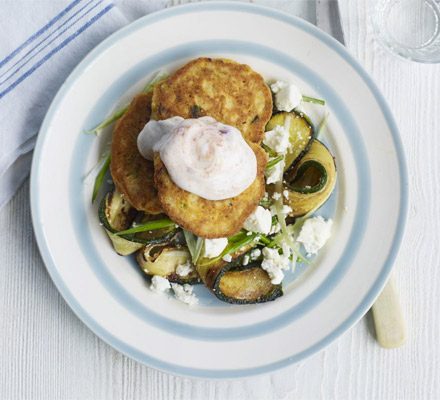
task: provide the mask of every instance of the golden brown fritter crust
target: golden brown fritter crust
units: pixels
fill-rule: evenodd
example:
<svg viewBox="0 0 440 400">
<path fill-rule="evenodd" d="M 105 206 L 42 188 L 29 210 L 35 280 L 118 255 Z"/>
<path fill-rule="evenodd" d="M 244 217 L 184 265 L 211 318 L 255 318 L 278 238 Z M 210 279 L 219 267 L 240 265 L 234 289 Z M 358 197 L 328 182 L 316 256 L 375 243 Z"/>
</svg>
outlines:
<svg viewBox="0 0 440 400">
<path fill-rule="evenodd" d="M 247 141 L 258 143 L 262 141 L 265 127 L 272 114 L 272 98 L 270 90 L 261 75 L 254 71 L 247 65 L 224 59 L 198 58 L 183 66 L 165 81 L 155 87 L 152 102 L 153 118 L 159 120 L 165 119 L 175 116 L 180 116 L 184 118 L 195 118 L 207 115 L 212 117 L 223 123 L 234 126 L 240 130 Z"/>
<path fill-rule="evenodd" d="M 147 94 L 139 94 L 133 99 L 127 111 L 117 123 L 114 130 L 111 151 L 111 174 L 118 191 L 123 194 L 131 205 L 138 210 L 153 214 L 161 213 L 161 207 L 154 184 L 154 169 L 153 162 L 142 157 L 137 148 L 137 136 L 150 118 L 151 112 L 151 105 L 152 93 Z"/>
<path fill-rule="evenodd" d="M 238 232 L 242 227 L 245 220 L 256 208 L 265 191 L 264 171 L 267 163 L 267 157 L 265 152 L 259 145 L 251 144 L 257 158 L 258 171 L 255 181 L 241 194 L 233 198 L 215 201 L 205 199 L 184 190 L 175 185 L 168 173 L 165 166 L 161 160 L 159 154 L 155 153 L 154 162 L 155 173 L 154 178 L 163 210 L 171 219 L 185 229 L 192 232 L 198 236 L 206 238 L 217 238 L 230 236 Z"/>
</svg>

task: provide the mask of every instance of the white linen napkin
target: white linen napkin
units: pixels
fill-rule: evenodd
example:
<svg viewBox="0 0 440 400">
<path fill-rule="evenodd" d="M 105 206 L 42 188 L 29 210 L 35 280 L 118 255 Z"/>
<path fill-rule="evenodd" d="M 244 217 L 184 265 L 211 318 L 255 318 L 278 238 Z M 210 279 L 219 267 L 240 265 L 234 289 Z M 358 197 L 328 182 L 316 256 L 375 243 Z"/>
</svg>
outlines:
<svg viewBox="0 0 440 400">
<path fill-rule="evenodd" d="M 2 0 L 0 7 L 0 208 L 10 199 L 29 173 L 31 154 L 39 128 L 49 105 L 60 86 L 72 70 L 89 51 L 110 34 L 140 16 L 165 7 L 168 2 L 163 0 L 60 0 Z"/>
</svg>

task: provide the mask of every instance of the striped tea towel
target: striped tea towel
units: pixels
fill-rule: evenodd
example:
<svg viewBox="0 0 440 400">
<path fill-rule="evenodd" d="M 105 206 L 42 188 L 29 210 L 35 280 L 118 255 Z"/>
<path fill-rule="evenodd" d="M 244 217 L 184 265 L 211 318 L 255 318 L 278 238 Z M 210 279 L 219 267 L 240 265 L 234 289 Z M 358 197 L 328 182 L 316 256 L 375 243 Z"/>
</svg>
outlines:
<svg viewBox="0 0 440 400">
<path fill-rule="evenodd" d="M 38 131 L 47 109 L 58 89 L 71 71 L 89 51 L 111 33 L 143 15 L 164 7 L 168 3 L 164 0 L 67 0 L 2 0 L 0 6 L 0 208 L 10 199 L 29 173 L 32 151 Z"/>
</svg>

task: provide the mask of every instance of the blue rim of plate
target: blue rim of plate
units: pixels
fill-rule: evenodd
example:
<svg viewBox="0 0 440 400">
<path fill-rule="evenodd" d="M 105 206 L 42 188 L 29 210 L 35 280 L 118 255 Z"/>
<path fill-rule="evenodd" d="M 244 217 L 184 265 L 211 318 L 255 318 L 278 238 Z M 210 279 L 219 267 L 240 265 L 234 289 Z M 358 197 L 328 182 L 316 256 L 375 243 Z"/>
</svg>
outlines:
<svg viewBox="0 0 440 400">
<path fill-rule="evenodd" d="M 32 218 L 36 240 L 47 269 L 57 288 L 76 315 L 97 335 L 107 343 L 122 353 L 140 362 L 163 371 L 175 374 L 203 378 L 236 378 L 266 373 L 279 369 L 308 357 L 328 345 L 353 325 L 366 313 L 385 284 L 391 270 L 401 242 L 407 217 L 408 203 L 408 187 L 406 162 L 397 126 L 386 102 L 376 85 L 363 68 L 347 51 L 340 43 L 308 22 L 276 10 L 266 7 L 250 4 L 230 2 L 214 2 L 210 3 L 195 3 L 164 10 L 146 16 L 114 33 L 89 53 L 70 75 L 58 92 L 50 106 L 42 125 L 35 149 L 32 165 L 30 191 Z M 369 88 L 381 108 L 390 129 L 397 155 L 400 172 L 400 200 L 399 219 L 389 253 L 379 276 L 353 313 L 331 333 L 304 351 L 273 363 L 258 367 L 237 370 L 231 369 L 211 370 L 183 367 L 151 357 L 122 342 L 100 326 L 80 305 L 72 295 L 59 274 L 46 242 L 43 228 L 39 221 L 38 186 L 37 182 L 39 161 L 49 123 L 63 97 L 90 62 L 113 43 L 134 30 L 162 19 L 186 13 L 217 10 L 238 11 L 267 16 L 299 28 L 317 38 L 337 53 L 355 70 Z"/>
</svg>

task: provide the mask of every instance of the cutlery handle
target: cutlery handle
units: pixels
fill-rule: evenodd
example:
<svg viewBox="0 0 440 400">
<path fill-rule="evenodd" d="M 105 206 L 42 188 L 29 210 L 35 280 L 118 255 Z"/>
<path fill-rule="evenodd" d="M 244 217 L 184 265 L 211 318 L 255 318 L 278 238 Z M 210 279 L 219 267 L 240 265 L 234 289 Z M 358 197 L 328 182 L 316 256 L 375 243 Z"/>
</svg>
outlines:
<svg viewBox="0 0 440 400">
<path fill-rule="evenodd" d="M 385 348 L 395 348 L 404 344 L 406 340 L 406 327 L 394 282 L 393 276 L 392 275 L 384 288 L 382 292 L 376 300 L 372 308 L 377 338 L 380 345 Z"/>
</svg>

